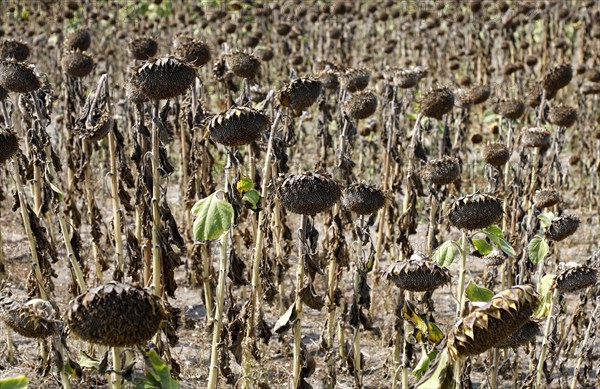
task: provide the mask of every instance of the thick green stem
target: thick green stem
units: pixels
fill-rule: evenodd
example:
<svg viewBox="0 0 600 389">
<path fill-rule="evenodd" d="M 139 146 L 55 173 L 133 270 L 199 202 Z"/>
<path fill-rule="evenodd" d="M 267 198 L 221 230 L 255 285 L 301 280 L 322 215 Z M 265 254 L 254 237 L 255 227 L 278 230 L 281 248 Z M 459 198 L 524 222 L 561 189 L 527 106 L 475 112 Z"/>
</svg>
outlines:
<svg viewBox="0 0 600 389">
<path fill-rule="evenodd" d="M 209 248 L 208 244 L 203 244 L 200 249 L 201 251 L 202 266 L 203 280 L 204 298 L 206 309 L 206 319 L 207 323 L 211 323 L 214 318 L 213 291 L 212 282 L 212 273 L 213 275 L 212 262 L 211 257 L 209 253 Z"/>
<path fill-rule="evenodd" d="M 299 232 L 298 259 L 298 263 L 296 279 L 296 292 L 295 301 L 296 319 L 293 326 L 294 345 L 294 349 L 293 353 L 294 357 L 293 362 L 293 388 L 298 388 L 300 382 L 301 376 L 302 361 L 301 354 L 301 327 L 302 305 L 302 301 L 300 293 L 304 285 L 304 275 L 305 271 L 304 260 L 304 250 L 306 242 L 306 235 L 308 216 L 303 214 L 301 217 L 301 224 Z"/>
</svg>

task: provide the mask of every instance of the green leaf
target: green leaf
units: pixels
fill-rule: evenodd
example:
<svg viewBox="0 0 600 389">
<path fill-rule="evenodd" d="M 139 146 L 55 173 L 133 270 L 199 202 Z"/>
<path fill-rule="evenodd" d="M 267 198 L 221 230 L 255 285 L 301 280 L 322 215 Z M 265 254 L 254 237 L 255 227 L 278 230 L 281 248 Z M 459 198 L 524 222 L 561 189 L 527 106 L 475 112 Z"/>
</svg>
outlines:
<svg viewBox="0 0 600 389">
<path fill-rule="evenodd" d="M 492 291 L 484 287 L 480 287 L 471 279 L 465 290 L 465 294 L 468 299 L 473 302 L 489 302 L 492 298 L 494 294 Z"/>
<path fill-rule="evenodd" d="M 539 263 L 539 262 L 544 260 L 549 251 L 549 246 L 546 240 L 537 234 L 530 242 L 527 248 L 529 257 L 531 261 L 535 264 Z"/>
<path fill-rule="evenodd" d="M 152 368 L 160 380 L 160 387 L 164 389 L 176 389 L 180 387 L 178 381 L 173 379 L 171 375 L 170 370 L 165 361 L 158 355 L 154 349 L 150 349 L 147 353 L 150 363 L 151 361 Z"/>
<path fill-rule="evenodd" d="M 498 226 L 492 225 L 482 230 L 491 241 L 501 250 L 506 254 L 511 257 L 515 257 L 516 253 L 513 247 L 504 239 L 504 235 L 502 231 Z"/>
<path fill-rule="evenodd" d="M 26 389 L 28 386 L 28 380 L 26 376 L 23 375 L 21 376 L 0 379 L 0 388 L 5 389 Z"/>
<path fill-rule="evenodd" d="M 251 189 L 245 193 L 242 198 L 245 201 L 251 204 L 253 210 L 255 210 L 257 207 L 260 200 L 260 193 L 255 189 Z"/>
<path fill-rule="evenodd" d="M 432 260 L 441 266 L 448 267 L 453 263 L 456 256 L 457 256 L 458 252 L 455 242 L 451 241 L 446 241 L 437 248 L 434 252 L 432 256 Z"/>
<path fill-rule="evenodd" d="M 542 227 L 547 228 L 550 224 L 551 226 L 552 221 L 555 217 L 555 215 L 551 212 L 545 212 L 547 213 L 542 213 L 538 215 L 538 219 L 540 220 Z"/>
<path fill-rule="evenodd" d="M 217 191 L 209 196 L 197 202 L 193 207 L 191 212 L 195 217 L 193 225 L 193 233 L 196 241 L 202 242 L 217 239 L 233 225 L 234 219 L 234 211 L 232 205 L 228 202 L 217 197 Z"/>
<path fill-rule="evenodd" d="M 416 313 L 414 306 L 408 301 L 406 301 L 404 306 L 403 313 L 403 317 L 409 321 L 413 325 L 417 331 L 415 332 L 415 336 L 418 342 L 423 342 L 423 335 L 427 333 L 428 331 L 427 321 L 423 317 Z"/>
<path fill-rule="evenodd" d="M 488 243 L 486 239 L 472 239 L 473 244 L 477 252 L 482 255 L 486 255 L 490 253 L 493 249 L 493 246 Z"/>
<path fill-rule="evenodd" d="M 433 350 L 433 351 L 429 353 L 425 352 L 422 352 L 420 361 L 412 372 L 417 378 L 417 379 L 421 379 L 422 376 L 428 369 L 431 361 L 435 359 L 439 352 L 437 350 Z"/>
<path fill-rule="evenodd" d="M 434 323 L 430 321 L 428 321 L 428 341 L 433 344 L 436 344 L 440 342 L 444 338 L 444 334 L 438 326 Z"/>
<path fill-rule="evenodd" d="M 550 312 L 554 281 L 557 276 L 550 274 L 543 277 L 538 285 L 537 290 L 540 297 L 540 303 L 534 314 L 537 318 L 544 319 Z"/>
<path fill-rule="evenodd" d="M 444 347 L 444 350 L 439 354 L 432 371 L 427 373 L 423 381 L 419 382 L 416 387 L 418 389 L 439 389 L 451 387 L 452 383 L 451 384 L 452 376 L 452 370 L 450 362 L 448 349 Z"/>
<path fill-rule="evenodd" d="M 100 364 L 101 363 L 97 360 L 96 360 L 90 356 L 84 351 L 83 350 L 79 350 L 79 364 L 83 367 L 98 369 Z"/>
<path fill-rule="evenodd" d="M 242 194 L 254 188 L 254 184 L 252 180 L 248 177 L 241 177 L 236 184 L 236 189 Z"/>
</svg>

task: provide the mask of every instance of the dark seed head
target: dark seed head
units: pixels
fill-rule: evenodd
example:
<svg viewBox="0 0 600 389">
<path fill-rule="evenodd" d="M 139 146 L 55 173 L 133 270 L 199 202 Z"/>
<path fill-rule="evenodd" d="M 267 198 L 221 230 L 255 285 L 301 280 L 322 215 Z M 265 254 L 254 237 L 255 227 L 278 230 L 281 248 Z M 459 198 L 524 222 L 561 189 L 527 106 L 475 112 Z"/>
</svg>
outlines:
<svg viewBox="0 0 600 389">
<path fill-rule="evenodd" d="M 506 260 L 506 256 L 501 252 L 497 250 L 495 250 L 490 253 L 484 257 L 484 261 L 487 267 L 494 267 L 501 266 Z"/>
<path fill-rule="evenodd" d="M 2 164 L 8 160 L 18 152 L 19 148 L 19 144 L 17 136 L 13 133 L 7 130 L 0 128 L 0 164 Z"/>
<path fill-rule="evenodd" d="M 341 190 L 337 182 L 325 175 L 311 172 L 308 172 L 303 174 L 291 175 L 286 178 L 278 189 L 278 195 L 283 205 L 288 211 L 298 214 L 313 215 L 330 209 L 340 198 L 341 194 Z"/>
<path fill-rule="evenodd" d="M 23 336 L 29 338 L 45 338 L 59 334 L 62 324 L 58 319 L 58 315 L 55 309 L 48 301 L 40 299 L 33 299 L 23 304 L 17 302 L 10 297 L 6 296 L 0 296 L 0 318 L 13 330 Z"/>
<path fill-rule="evenodd" d="M 278 91 L 277 96 L 278 101 L 282 106 L 287 107 L 298 113 L 302 112 L 314 104 L 317 100 L 322 90 L 322 83 L 312 78 L 299 78 L 294 80 Z"/>
<path fill-rule="evenodd" d="M 564 127 L 571 127 L 576 122 L 577 118 L 577 111 L 575 108 L 565 105 L 559 104 L 561 105 L 556 105 L 550 108 L 548 117 L 550 122 L 551 123 L 557 126 Z"/>
<path fill-rule="evenodd" d="M 562 64 L 556 66 L 549 71 L 545 74 L 542 80 L 542 85 L 544 89 L 548 91 L 555 92 L 568 85 L 571 80 L 573 76 L 573 72 L 572 68 L 570 64 Z"/>
<path fill-rule="evenodd" d="M 158 50 L 158 44 L 155 39 L 145 37 L 143 38 L 138 38 L 133 40 L 129 42 L 128 49 L 130 54 L 134 59 L 139 60 L 147 60 L 154 57 Z"/>
<path fill-rule="evenodd" d="M 91 43 L 91 35 L 89 30 L 85 29 L 76 29 L 67 35 L 64 42 L 64 46 L 66 50 L 73 50 L 86 51 L 90 47 Z"/>
<path fill-rule="evenodd" d="M 136 69 L 130 81 L 140 92 L 152 100 L 169 99 L 185 93 L 188 88 L 192 85 L 196 76 L 194 69 L 189 65 L 181 62 L 171 57 L 163 57 L 147 63 Z"/>
<path fill-rule="evenodd" d="M 459 178 L 461 170 L 460 163 L 456 158 L 448 156 L 440 157 L 442 158 L 429 160 L 423 169 L 422 175 L 425 180 L 429 181 L 429 183 L 439 185 L 445 185 L 453 182 Z"/>
<path fill-rule="evenodd" d="M 26 61 L 30 54 L 30 49 L 28 45 L 20 41 L 14 40 L 6 40 L 1 43 L 0 49 L 0 58 L 5 59 L 13 59 L 19 62 Z"/>
<path fill-rule="evenodd" d="M 459 91 L 456 96 L 457 101 L 461 107 L 467 107 L 484 103 L 490 97 L 491 93 L 491 88 L 487 85 L 476 85 L 468 89 L 464 89 Z"/>
<path fill-rule="evenodd" d="M 194 66 L 199 67 L 203 66 L 211 60 L 211 51 L 209 46 L 206 42 L 188 37 L 178 37 L 175 42 L 175 56 Z"/>
<path fill-rule="evenodd" d="M 367 87 L 370 80 L 371 74 L 367 69 L 362 68 L 358 69 L 352 68 L 345 71 L 343 78 L 344 86 L 348 92 L 356 92 L 364 89 Z"/>
<path fill-rule="evenodd" d="M 483 158 L 485 162 L 493 166 L 499 167 L 505 165 L 509 161 L 510 157 L 510 152 L 507 147 L 503 142 L 491 142 L 486 145 L 483 149 Z"/>
<path fill-rule="evenodd" d="M 343 190 L 342 199 L 342 203 L 344 207 L 355 213 L 362 215 L 369 215 L 376 212 L 381 208 L 382 208 L 385 202 L 385 198 L 382 191 L 373 187 L 363 184 L 355 184 L 347 187 Z"/>
<path fill-rule="evenodd" d="M 488 194 L 474 193 L 476 194 L 469 195 L 456 199 L 452 205 L 449 215 L 450 224 L 460 229 L 471 230 L 481 229 L 490 226 L 501 217 L 503 212 L 501 203 L 494 197 Z"/>
<path fill-rule="evenodd" d="M 597 270 L 583 265 L 573 267 L 565 271 L 556 277 L 555 282 L 555 286 L 561 293 L 574 292 L 586 288 L 593 285 L 597 282 Z"/>
<path fill-rule="evenodd" d="M 444 88 L 433 89 L 427 92 L 422 98 L 420 106 L 420 113 L 424 116 L 434 118 L 440 120 L 444 114 L 450 112 L 454 105 L 454 95 L 448 88 L 442 87 Z"/>
<path fill-rule="evenodd" d="M 317 78 L 322 84 L 323 88 L 330 90 L 336 90 L 339 88 L 340 84 L 338 73 L 333 70 L 329 69 L 325 69 L 318 74 Z"/>
<path fill-rule="evenodd" d="M 412 259 L 405 261 L 397 261 L 390 266 L 385 272 L 386 278 L 391 281 L 399 288 L 403 290 L 421 292 L 432 291 L 450 282 L 451 276 L 448 269 L 428 260 Z"/>
<path fill-rule="evenodd" d="M 103 114 L 98 120 L 96 120 L 92 128 L 87 129 L 86 133 L 84 137 L 87 141 L 96 142 L 101 140 L 109 133 L 112 128 L 114 122 L 112 117 L 107 114 Z"/>
<path fill-rule="evenodd" d="M 551 134 L 547 129 L 538 127 L 531 127 L 523 130 L 522 133 L 522 142 L 523 146 L 533 148 L 537 147 L 540 148 L 546 148 L 550 145 L 551 141 Z"/>
<path fill-rule="evenodd" d="M 536 338 L 540 333 L 540 326 L 539 322 L 535 321 L 534 319 L 530 319 L 520 328 L 512 334 L 506 338 L 495 345 L 496 348 L 517 348 L 524 345 L 535 342 Z"/>
<path fill-rule="evenodd" d="M 542 190 L 537 190 L 534 196 L 534 203 L 537 208 L 540 209 L 551 207 L 562 201 L 561 197 L 560 192 L 554 189 L 540 189 Z"/>
<path fill-rule="evenodd" d="M 258 138 L 268 127 L 270 123 L 269 118 L 259 111 L 251 108 L 243 107 L 233 107 L 225 112 L 215 116 L 207 125 L 207 131 L 212 139 L 219 143 L 229 147 L 238 147 L 252 142 Z"/>
<path fill-rule="evenodd" d="M 525 110 L 525 105 L 522 101 L 514 99 L 504 100 L 499 102 L 497 108 L 498 113 L 502 116 L 508 119 L 515 120 L 521 117 Z"/>
<path fill-rule="evenodd" d="M 67 323 L 71 331 L 76 337 L 92 343 L 114 347 L 130 346 L 144 344 L 157 332 L 165 314 L 160 298 L 139 286 L 122 283 L 109 282 L 80 295 L 70 302 L 67 314 Z"/>
<path fill-rule="evenodd" d="M 553 219 L 550 225 L 546 230 L 545 233 L 546 238 L 553 241 L 562 241 L 576 232 L 580 224 L 580 220 L 576 216 L 568 215 L 564 215 L 566 216 L 557 217 Z"/>
<path fill-rule="evenodd" d="M 377 97 L 373 92 L 369 91 L 362 91 L 355 94 L 348 100 L 343 104 L 343 108 L 345 113 L 350 117 L 356 119 L 364 119 L 372 115 L 376 111 L 378 102 Z"/>
<path fill-rule="evenodd" d="M 10 60 L 2 60 L 0 63 L 0 85 L 10 92 L 27 93 L 34 91 L 40 88 L 41 84 L 38 78 L 32 69 L 32 68 L 24 64 Z"/>
<path fill-rule="evenodd" d="M 519 285 L 495 294 L 491 301 L 473 311 L 464 318 L 460 318 L 449 332 L 447 338 L 447 348 L 453 360 L 479 354 L 493 347 L 500 342 L 506 339 L 527 323 L 539 303 L 539 296 L 532 285 Z"/>
<path fill-rule="evenodd" d="M 94 67 L 94 63 L 93 59 L 89 56 L 78 51 L 72 51 L 64 53 L 61 60 L 61 65 L 65 73 L 72 77 L 81 78 L 86 76 L 90 74 Z"/>
<path fill-rule="evenodd" d="M 260 69 L 260 60 L 254 56 L 254 55 L 239 51 L 236 51 L 228 56 L 228 61 L 229 67 L 236 76 L 244 78 L 251 78 L 255 77 L 258 73 Z"/>
<path fill-rule="evenodd" d="M 394 83 L 398 88 L 404 89 L 408 89 L 413 87 L 417 85 L 418 81 L 422 78 L 419 71 L 404 69 L 392 69 L 393 72 L 392 75 Z"/>
</svg>

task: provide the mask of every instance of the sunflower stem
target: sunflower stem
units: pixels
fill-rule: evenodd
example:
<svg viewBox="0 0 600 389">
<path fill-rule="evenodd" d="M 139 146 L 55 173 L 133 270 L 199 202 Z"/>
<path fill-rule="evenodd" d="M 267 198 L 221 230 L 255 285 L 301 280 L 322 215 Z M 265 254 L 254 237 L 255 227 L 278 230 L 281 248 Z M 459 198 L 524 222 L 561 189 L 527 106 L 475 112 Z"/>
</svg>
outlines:
<svg viewBox="0 0 600 389">
<path fill-rule="evenodd" d="M 302 305 L 302 301 L 300 293 L 304 285 L 304 275 L 305 271 L 304 260 L 304 253 L 306 241 L 306 236 L 308 221 L 308 216 L 302 213 L 299 232 L 298 261 L 296 280 L 296 292 L 295 301 L 296 319 L 293 326 L 294 346 L 293 357 L 293 388 L 298 388 L 300 383 L 301 377 L 302 360 L 301 355 L 301 327 Z"/>
<path fill-rule="evenodd" d="M 590 335 L 593 327 L 597 326 L 597 321 L 596 317 L 600 304 L 597 304 L 591 316 L 585 333 L 584 338 L 581 344 L 581 348 L 582 352 L 579 357 L 573 371 L 573 376 L 570 389 L 575 389 L 577 386 L 578 378 L 578 374 L 582 364 L 585 353 L 585 349 L 587 346 L 590 339 Z"/>
<path fill-rule="evenodd" d="M 111 375 L 111 389 L 119 389 L 123 388 L 121 376 L 118 372 L 122 370 L 121 347 L 112 347 L 111 352 L 112 352 L 113 366 L 114 371 Z"/>
<path fill-rule="evenodd" d="M 543 368 L 546 356 L 553 321 L 555 320 L 553 313 L 554 306 L 558 298 L 558 289 L 555 289 L 552 295 L 551 300 L 549 311 L 545 326 L 544 335 L 542 346 L 540 352 L 540 356 L 538 362 L 535 389 L 540 389 L 542 388 L 541 384 L 543 372 Z"/>
<path fill-rule="evenodd" d="M 458 302 L 456 316 L 457 319 L 461 317 L 464 309 L 465 303 L 465 298 L 464 294 L 465 288 L 466 264 L 466 260 L 469 244 L 467 231 L 463 229 L 461 238 L 460 261 L 459 278 L 457 288 L 457 296 Z"/>
<path fill-rule="evenodd" d="M 161 222 L 158 202 L 160 197 L 160 183 L 159 160 L 159 128 L 156 122 L 159 118 L 159 102 L 157 99 L 154 104 L 152 127 L 152 178 L 153 176 L 152 185 L 152 217 L 153 221 L 152 226 L 152 282 L 154 294 L 160 296 L 162 292 L 161 277 L 162 266 L 160 254 L 159 233 Z"/>
</svg>

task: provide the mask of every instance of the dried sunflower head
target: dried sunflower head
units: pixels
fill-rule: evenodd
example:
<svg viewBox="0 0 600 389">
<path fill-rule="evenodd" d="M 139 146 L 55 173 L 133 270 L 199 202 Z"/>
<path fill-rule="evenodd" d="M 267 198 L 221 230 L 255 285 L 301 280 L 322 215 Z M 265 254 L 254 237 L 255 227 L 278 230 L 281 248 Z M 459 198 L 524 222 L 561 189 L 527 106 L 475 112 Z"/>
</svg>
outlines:
<svg viewBox="0 0 600 389">
<path fill-rule="evenodd" d="M 476 309 L 463 318 L 459 319 L 449 332 L 447 338 L 447 348 L 451 357 L 455 360 L 482 353 L 508 338 L 528 321 L 539 303 L 539 296 L 532 285 L 519 285 L 503 291 L 493 296 L 491 301 Z"/>
<path fill-rule="evenodd" d="M 559 104 L 554 106 L 550 108 L 548 118 L 551 123 L 557 126 L 564 127 L 571 127 L 577 120 L 577 110 L 574 108 L 563 104 Z"/>
<path fill-rule="evenodd" d="M 130 82 L 138 91 L 152 100 L 169 99 L 184 94 L 194 81 L 196 76 L 195 70 L 189 65 L 171 57 L 163 57 L 147 63 L 137 68 L 132 77 Z"/>
<path fill-rule="evenodd" d="M 386 278 L 394 283 L 399 288 L 403 290 L 422 292 L 427 291 L 432 291 L 450 282 L 451 276 L 448 269 L 428 260 L 418 259 L 413 259 L 405 261 L 397 261 L 388 268 L 385 273 Z"/>
<path fill-rule="evenodd" d="M 27 44 L 17 40 L 4 40 L 0 46 L 0 58 L 5 59 L 13 59 L 19 62 L 23 62 L 29 57 L 30 53 L 30 49 Z"/>
<path fill-rule="evenodd" d="M 352 92 L 357 92 L 366 88 L 370 80 L 371 75 L 370 71 L 364 68 L 351 68 L 346 70 L 343 76 L 344 85 L 347 91 Z"/>
<path fill-rule="evenodd" d="M 344 112 L 350 117 L 356 119 L 363 119 L 367 118 L 372 115 L 376 111 L 378 102 L 377 97 L 372 91 L 363 91 L 355 93 L 349 100 L 344 102 L 343 107 Z"/>
<path fill-rule="evenodd" d="M 142 37 L 130 41 L 128 48 L 130 54 L 134 59 L 139 60 L 147 60 L 154 57 L 158 50 L 158 43 L 154 39 L 146 37 Z"/>
<path fill-rule="evenodd" d="M 4 163 L 12 157 L 18 152 L 19 148 L 19 142 L 17 136 L 9 130 L 1 129 L 0 127 L 0 164 Z"/>
<path fill-rule="evenodd" d="M 532 128 L 527 128 L 522 131 L 522 142 L 523 146 L 533 148 L 546 148 L 550 145 L 551 141 L 551 134 L 547 129 L 538 127 L 530 127 Z"/>
<path fill-rule="evenodd" d="M 320 81 L 312 78 L 299 78 L 294 80 L 278 91 L 277 98 L 279 102 L 282 106 L 287 107 L 298 113 L 299 113 L 307 109 L 315 103 L 320 95 L 322 90 L 322 85 Z"/>
<path fill-rule="evenodd" d="M 207 124 L 207 131 L 212 139 L 219 143 L 229 147 L 238 147 L 253 142 L 268 128 L 270 121 L 268 117 L 258 110 L 246 107 L 234 107 L 216 116 Z"/>
<path fill-rule="evenodd" d="M 537 190 L 534 196 L 534 203 L 538 209 L 546 208 L 551 207 L 561 202 L 562 199 L 559 191 L 554 189 L 541 189 Z"/>
<path fill-rule="evenodd" d="M 562 241 L 576 232 L 580 224 L 580 221 L 578 217 L 570 215 L 564 215 L 566 216 L 557 217 L 553 219 L 551 223 L 546 230 L 545 233 L 546 238 L 553 241 Z"/>
<path fill-rule="evenodd" d="M 572 68 L 570 64 L 562 64 L 554 67 L 547 72 L 544 76 L 542 80 L 542 85 L 544 89 L 551 92 L 555 92 L 559 90 L 568 85 L 571 80 L 573 76 L 573 72 Z"/>
<path fill-rule="evenodd" d="M 39 79 L 31 67 L 13 60 L 2 60 L 0 63 L 0 85 L 10 92 L 27 93 L 34 91 L 40 88 L 41 84 Z"/>
<path fill-rule="evenodd" d="M 90 47 L 91 43 L 91 34 L 89 30 L 84 28 L 71 31 L 66 37 L 64 41 L 64 48 L 67 50 L 73 50 L 86 51 Z"/>
<path fill-rule="evenodd" d="M 535 342 L 536 338 L 540 333 L 540 326 L 539 322 L 534 319 L 529 319 L 525 324 L 512 334 L 506 338 L 495 345 L 496 348 L 517 348 L 526 344 Z"/>
<path fill-rule="evenodd" d="M 175 42 L 175 56 L 192 65 L 198 67 L 205 65 L 211 60 L 211 51 L 209 46 L 206 42 L 196 39 L 188 37 L 178 37 Z"/>
<path fill-rule="evenodd" d="M 85 77 L 91 73 L 94 67 L 94 60 L 90 56 L 85 54 L 78 51 L 64 52 L 61 59 L 61 65 L 64 72 L 70 76 L 74 77 L 79 78 Z"/>
<path fill-rule="evenodd" d="M 19 303 L 8 296 L 0 296 L 0 318 L 12 329 L 16 332 L 25 337 L 32 338 L 45 338 L 59 334 L 62 324 L 58 319 L 58 315 L 55 309 L 50 302 L 40 299 L 34 299 L 30 300 L 24 304 Z"/>
<path fill-rule="evenodd" d="M 131 346 L 145 343 L 157 332 L 165 316 L 164 309 L 160 298 L 139 286 L 124 283 L 111 282 L 92 289 L 80 295 L 70 302 L 67 314 L 67 323 L 71 332 L 78 338 L 92 343 L 115 347 Z"/>
<path fill-rule="evenodd" d="M 459 178 L 461 170 L 460 161 L 456 158 L 448 156 L 444 156 L 440 158 L 429 160 L 423 169 L 422 174 L 423 178 L 432 184 L 441 185 L 446 185 L 455 181 Z"/>
<path fill-rule="evenodd" d="M 485 162 L 493 166 L 499 167 L 505 165 L 509 161 L 510 157 L 510 151 L 506 145 L 502 142 L 489 142 L 483 149 L 483 158 Z"/>
<path fill-rule="evenodd" d="M 291 175 L 286 178 L 278 189 L 278 195 L 284 207 L 290 212 L 299 214 L 312 215 L 325 211 L 333 206 L 341 198 L 341 190 L 337 182 L 325 175 L 311 172 L 308 172 L 303 174 Z"/>
<path fill-rule="evenodd" d="M 421 100 L 420 107 L 420 113 L 424 116 L 434 118 L 440 120 L 443 116 L 445 114 L 451 111 L 454 105 L 454 95 L 450 89 L 444 87 L 442 88 L 432 89 L 426 93 Z"/>
<path fill-rule="evenodd" d="M 382 191 L 373 187 L 363 184 L 355 184 L 344 188 L 342 196 L 342 202 L 344 207 L 355 213 L 363 215 L 368 215 L 378 211 L 378 210 L 382 208 L 385 202 L 385 198 Z"/>
<path fill-rule="evenodd" d="M 251 78 L 255 77 L 258 73 L 260 69 L 260 60 L 251 54 L 240 51 L 237 51 L 232 53 L 227 56 L 227 62 L 231 70 L 236 76 L 244 78 Z"/>
<path fill-rule="evenodd" d="M 475 193 L 470 195 L 464 196 L 455 200 L 449 212 L 449 219 L 451 224 L 459 229 L 472 230 L 484 228 L 490 226 L 502 216 L 502 205 L 498 199 L 488 194 Z"/>
<path fill-rule="evenodd" d="M 561 293 L 574 292 L 586 288 L 593 285 L 597 282 L 597 270 L 587 266 L 583 265 L 573 267 L 566 270 L 556 277 L 555 282 L 555 286 Z"/>
</svg>

